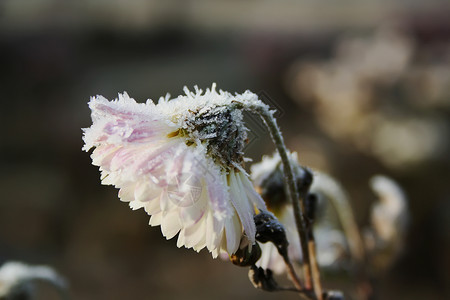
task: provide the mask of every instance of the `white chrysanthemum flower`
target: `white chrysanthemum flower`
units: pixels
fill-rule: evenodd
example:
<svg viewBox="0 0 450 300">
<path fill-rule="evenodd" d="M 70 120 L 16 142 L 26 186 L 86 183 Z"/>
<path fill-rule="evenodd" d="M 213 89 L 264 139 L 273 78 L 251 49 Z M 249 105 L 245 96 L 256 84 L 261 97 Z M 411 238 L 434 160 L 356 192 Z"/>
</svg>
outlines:
<svg viewBox="0 0 450 300">
<path fill-rule="evenodd" d="M 150 225 L 155 226 L 160 225 L 163 234 L 168 240 L 178 234 L 178 247 L 184 246 L 199 251 L 206 247 L 215 258 L 222 251 L 232 254 L 238 249 L 242 237 L 246 237 L 251 243 L 255 243 L 255 226 L 253 218 L 256 209 L 265 209 L 264 202 L 254 189 L 242 165 L 244 161 L 243 152 L 247 130 L 244 125 L 241 108 L 247 105 L 262 105 L 257 96 L 249 91 L 235 95 L 222 91 L 216 92 L 214 84 L 212 89 L 207 89 L 204 95 L 196 86 L 194 93 L 185 88 L 186 94 L 170 100 L 168 95 L 155 104 L 149 99 L 145 104 L 138 103 L 126 94 L 119 94 L 118 100 L 110 101 L 101 96 L 93 97 L 89 103 L 92 112 L 93 126 L 84 130 L 85 152 L 95 146 L 92 156 L 93 164 L 99 166 L 102 174 L 102 184 L 113 185 L 120 189 L 119 196 L 122 201 L 130 202 L 131 209 L 143 208 L 151 216 Z"/>
<path fill-rule="evenodd" d="M 261 162 L 251 166 L 251 176 L 263 197 L 268 207 L 269 211 L 273 212 L 278 219 L 283 225 L 286 231 L 286 236 L 289 243 L 288 250 L 289 259 L 294 262 L 300 262 L 302 258 L 301 246 L 294 216 L 292 204 L 288 202 L 284 189 L 284 177 L 281 160 L 279 154 L 275 153 L 272 157 L 264 156 Z M 319 223 L 314 229 L 317 248 L 317 257 L 318 261 L 321 266 L 332 266 L 342 254 L 345 250 L 346 241 L 344 235 L 341 231 Z M 260 244 L 262 253 L 261 258 L 256 264 L 264 269 L 268 268 L 278 274 L 284 273 L 286 269 L 286 265 L 283 259 L 274 245 L 270 243 Z M 294 173 L 301 177 L 300 172 L 306 172 L 300 167 L 296 152 L 290 154 L 290 159 L 294 169 Z M 310 191 L 314 193 L 314 183 Z"/>
</svg>

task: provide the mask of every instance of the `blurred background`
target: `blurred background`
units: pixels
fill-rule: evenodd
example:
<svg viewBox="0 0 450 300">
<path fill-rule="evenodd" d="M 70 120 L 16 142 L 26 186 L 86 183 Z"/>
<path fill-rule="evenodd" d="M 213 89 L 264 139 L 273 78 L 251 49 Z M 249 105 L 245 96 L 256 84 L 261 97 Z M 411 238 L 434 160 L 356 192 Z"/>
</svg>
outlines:
<svg viewBox="0 0 450 300">
<path fill-rule="evenodd" d="M 0 0 L 0 126 L 5 130 L 0 141 L 0 263 L 11 260 L 50 265 L 68 279 L 73 299 L 273 299 L 278 298 L 297 299 L 296 295 L 267 293 L 254 289 L 247 278 L 247 270 L 219 260 L 213 260 L 208 253 L 176 248 L 176 240 L 165 241 L 158 228 L 147 226 L 149 217 L 142 211 L 131 211 L 126 203 L 119 202 L 114 187 L 100 185 L 98 169 L 91 165 L 89 154 L 82 152 L 82 128 L 91 126 L 88 97 L 99 94 L 112 99 L 125 90 L 138 101 L 155 100 L 169 92 L 174 96 L 181 94 L 183 86 L 207 88 L 215 81 L 220 89 L 241 93 L 248 88 L 278 110 L 278 120 L 289 148 L 299 152 L 300 163 L 335 176 L 349 192 L 359 226 L 367 226 L 371 203 L 375 198 L 368 185 L 371 175 L 386 174 L 396 180 L 408 195 L 411 223 L 403 253 L 377 283 L 380 299 L 448 299 L 450 282 L 450 3 L 444 0 L 346 1 L 307 0 L 249 1 L 204 0 L 136 1 L 114 0 Z M 256 162 L 275 150 L 264 130 L 249 121 L 253 134 L 245 153 Z M 349 291 L 349 274 L 334 275 L 323 272 L 325 287 Z"/>
</svg>

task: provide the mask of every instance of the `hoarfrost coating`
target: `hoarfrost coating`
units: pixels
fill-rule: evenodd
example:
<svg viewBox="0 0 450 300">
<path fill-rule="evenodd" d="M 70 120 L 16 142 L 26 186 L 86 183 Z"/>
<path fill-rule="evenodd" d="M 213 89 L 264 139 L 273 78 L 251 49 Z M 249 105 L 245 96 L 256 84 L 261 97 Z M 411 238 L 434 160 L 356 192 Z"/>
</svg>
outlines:
<svg viewBox="0 0 450 300">
<path fill-rule="evenodd" d="M 93 164 L 100 167 L 102 183 L 119 188 L 119 196 L 122 201 L 128 202 L 132 209 L 144 208 L 150 216 L 150 226 L 160 226 L 163 234 L 168 240 L 178 234 L 178 247 L 184 246 L 199 251 L 206 247 L 215 258 L 221 252 L 234 253 L 238 248 L 242 238 L 248 239 L 251 243 L 255 243 L 255 225 L 253 219 L 256 209 L 266 209 L 264 202 L 254 189 L 242 166 L 246 132 L 240 108 L 250 105 L 263 105 L 255 94 L 248 91 L 235 95 L 222 91 L 216 92 L 215 85 L 204 92 L 196 87 L 194 93 L 185 88 L 186 94 L 171 100 L 169 94 L 156 104 L 149 100 L 145 103 L 138 103 L 126 94 L 120 94 L 117 100 L 109 101 L 102 96 L 92 97 L 89 106 L 92 111 L 92 126 L 84 130 L 84 151 L 95 148 L 91 155 Z"/>
</svg>

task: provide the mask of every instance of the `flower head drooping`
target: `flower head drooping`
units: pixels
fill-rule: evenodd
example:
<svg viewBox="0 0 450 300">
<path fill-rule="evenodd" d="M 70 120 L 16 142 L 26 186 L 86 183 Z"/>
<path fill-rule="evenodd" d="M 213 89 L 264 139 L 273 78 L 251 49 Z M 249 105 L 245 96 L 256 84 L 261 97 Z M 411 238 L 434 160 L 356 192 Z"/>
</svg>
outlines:
<svg viewBox="0 0 450 300">
<path fill-rule="evenodd" d="M 204 93 L 196 87 L 194 93 L 185 88 L 185 94 L 174 99 L 162 98 L 155 105 L 150 99 L 144 104 L 138 103 L 126 94 L 119 94 L 119 100 L 109 101 L 101 96 L 93 97 L 89 103 L 92 112 L 93 126 L 84 130 L 85 151 L 95 147 L 92 156 L 93 164 L 100 167 L 103 184 L 110 184 L 120 189 L 119 196 L 122 201 L 130 202 L 131 209 L 143 208 L 151 216 L 150 225 L 154 226 L 161 225 L 162 234 L 169 240 L 178 234 L 178 247 L 184 246 L 199 251 L 206 247 L 215 258 L 221 252 L 234 253 L 238 248 L 243 237 L 247 238 L 251 243 L 255 243 L 255 226 L 253 218 L 256 209 L 265 209 L 264 202 L 254 189 L 242 165 L 245 160 L 243 153 L 247 130 L 244 125 L 241 108 L 247 105 L 257 105 L 261 103 L 256 95 L 248 91 L 235 95 L 222 91 L 216 92 L 215 85 Z"/>
</svg>

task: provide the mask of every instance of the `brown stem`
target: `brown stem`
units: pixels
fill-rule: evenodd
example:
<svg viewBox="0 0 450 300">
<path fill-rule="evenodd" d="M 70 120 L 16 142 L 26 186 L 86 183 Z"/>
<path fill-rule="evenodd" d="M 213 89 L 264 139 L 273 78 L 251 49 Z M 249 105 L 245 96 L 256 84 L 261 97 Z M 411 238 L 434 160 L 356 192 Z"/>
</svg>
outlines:
<svg viewBox="0 0 450 300">
<path fill-rule="evenodd" d="M 308 244 L 311 257 L 312 269 L 312 274 L 314 285 L 314 290 L 318 300 L 323 300 L 323 291 L 320 278 L 320 272 L 317 259 L 316 252 L 316 246 L 314 237 L 311 234 Z"/>
<path fill-rule="evenodd" d="M 304 290 L 304 288 L 302 284 L 301 285 L 301 281 L 296 272 L 293 265 L 292 264 L 287 255 L 286 254 L 283 258 L 285 262 L 288 272 L 289 275 L 296 289 L 300 291 Z"/>
</svg>

